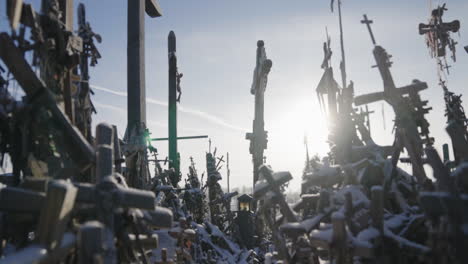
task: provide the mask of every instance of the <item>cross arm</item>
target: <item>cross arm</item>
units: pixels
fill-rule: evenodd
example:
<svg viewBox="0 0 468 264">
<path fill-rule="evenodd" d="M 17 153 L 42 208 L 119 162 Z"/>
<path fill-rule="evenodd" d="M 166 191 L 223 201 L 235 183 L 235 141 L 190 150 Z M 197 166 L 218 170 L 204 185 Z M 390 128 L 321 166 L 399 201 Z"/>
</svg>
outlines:
<svg viewBox="0 0 468 264">
<path fill-rule="evenodd" d="M 145 3 L 145 10 L 148 16 L 153 17 L 151 18 L 163 16 L 162 15 L 162 11 L 157 0 L 146 0 Z"/>
<path fill-rule="evenodd" d="M 202 135 L 198 136 L 189 136 L 177 137 L 177 140 L 195 139 L 208 138 L 208 135 Z M 151 138 L 151 141 L 164 141 L 168 140 L 168 138 Z"/>
</svg>

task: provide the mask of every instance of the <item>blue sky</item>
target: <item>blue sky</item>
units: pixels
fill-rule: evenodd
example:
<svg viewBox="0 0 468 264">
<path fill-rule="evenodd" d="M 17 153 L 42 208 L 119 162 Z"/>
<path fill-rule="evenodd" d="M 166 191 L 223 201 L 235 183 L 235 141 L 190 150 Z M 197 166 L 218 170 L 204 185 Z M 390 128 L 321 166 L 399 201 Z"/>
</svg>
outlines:
<svg viewBox="0 0 468 264">
<path fill-rule="evenodd" d="M 252 167 L 245 132 L 252 127 L 254 97 L 249 93 L 255 61 L 256 40 L 264 39 L 268 57 L 274 62 L 265 96 L 265 116 L 266 128 L 269 132 L 269 144 L 266 153 L 268 163 L 276 170 L 290 170 L 294 177 L 291 186 L 299 189 L 305 154 L 302 137 L 307 134 L 311 153 L 326 153 L 326 122 L 320 112 L 315 92 L 315 88 L 321 76 L 322 47 L 326 25 L 331 36 L 334 54 L 332 61 L 336 70 L 339 64 L 339 39 L 336 13 L 330 13 L 330 1 L 306 0 L 282 1 L 275 0 L 237 1 L 217 0 L 189 1 L 159 0 L 165 16 L 156 19 L 146 18 L 146 86 L 148 99 L 147 112 L 148 126 L 155 137 L 167 137 L 167 110 L 164 104 L 167 100 L 167 35 L 171 29 L 176 32 L 179 71 L 184 73 L 182 84 L 183 93 L 180 106 L 184 111 L 179 111 L 179 135 L 209 134 L 219 153 L 230 152 L 231 170 L 231 186 L 250 185 Z M 429 56 L 423 37 L 418 34 L 417 27 L 420 22 L 426 22 L 430 12 L 428 0 L 407 1 L 371 1 L 343 0 L 344 23 L 348 78 L 354 81 L 356 94 L 383 90 L 378 70 L 369 68 L 376 63 L 372 56 L 372 48 L 366 27 L 359 23 L 364 13 L 374 20 L 373 28 L 376 39 L 393 57 L 392 72 L 397 86 L 407 85 L 415 78 L 428 83 L 429 88 L 421 94 L 434 109 L 428 116 L 437 148 L 449 141 L 444 129 L 442 90 L 437 85 L 435 62 Z M 88 17 L 94 30 L 102 35 L 104 41 L 98 47 L 103 57 L 91 72 L 93 85 L 122 93 L 126 91 L 126 1 L 85 1 Z M 445 16 L 447 20 L 460 19 L 462 27 L 460 33 L 454 36 L 458 43 L 458 59 L 449 76 L 449 89 L 458 93 L 466 91 L 466 74 L 468 70 L 468 55 L 461 49 L 468 41 L 464 26 L 468 21 L 468 2 L 464 0 L 446 1 L 449 9 Z M 117 124 L 123 136 L 126 124 L 126 98 L 120 94 L 94 89 L 98 114 L 93 120 Z M 206 140 L 179 142 L 184 175 L 189 164 L 188 156 L 194 156 L 199 172 L 205 171 L 205 153 L 209 147 Z M 372 133 L 378 143 L 392 143 L 392 110 L 385 104 L 387 128 L 384 132 L 380 113 L 381 102 L 369 106 L 378 113 L 371 117 Z M 156 145 L 162 157 L 167 156 L 167 144 Z M 3 15 L 0 20 L 2 30 L 7 25 Z M 434 7 L 440 2 L 432 0 Z"/>
</svg>

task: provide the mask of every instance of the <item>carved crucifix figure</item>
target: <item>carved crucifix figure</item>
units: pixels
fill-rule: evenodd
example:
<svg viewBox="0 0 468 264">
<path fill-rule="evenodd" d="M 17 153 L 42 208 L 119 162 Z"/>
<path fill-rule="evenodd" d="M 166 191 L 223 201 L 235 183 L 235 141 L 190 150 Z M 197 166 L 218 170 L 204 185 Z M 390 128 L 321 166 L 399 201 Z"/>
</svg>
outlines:
<svg viewBox="0 0 468 264">
<path fill-rule="evenodd" d="M 254 72 L 254 77 L 251 89 L 251 93 L 255 95 L 255 117 L 253 123 L 253 133 L 246 133 L 246 139 L 250 140 L 250 145 L 249 150 L 252 155 L 253 165 L 253 184 L 258 180 L 259 172 L 259 167 L 263 164 L 264 156 L 263 157 L 264 151 L 267 147 L 267 132 L 264 128 L 264 94 L 266 87 L 268 74 L 272 66 L 272 60 L 267 59 L 263 41 L 259 40 L 257 43 L 257 47 L 256 66 Z"/>
</svg>

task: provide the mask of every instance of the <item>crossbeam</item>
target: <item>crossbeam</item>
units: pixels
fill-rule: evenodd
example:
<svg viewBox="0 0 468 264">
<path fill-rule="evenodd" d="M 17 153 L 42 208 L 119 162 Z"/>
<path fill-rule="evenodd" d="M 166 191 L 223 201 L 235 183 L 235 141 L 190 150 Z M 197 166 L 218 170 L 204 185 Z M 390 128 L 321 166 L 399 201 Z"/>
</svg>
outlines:
<svg viewBox="0 0 468 264">
<path fill-rule="evenodd" d="M 197 136 L 189 136 L 177 137 L 177 140 L 180 140 L 195 139 L 208 138 L 208 135 L 201 135 Z M 170 139 L 166 137 L 164 138 L 151 138 L 151 141 L 165 141 Z"/>
</svg>

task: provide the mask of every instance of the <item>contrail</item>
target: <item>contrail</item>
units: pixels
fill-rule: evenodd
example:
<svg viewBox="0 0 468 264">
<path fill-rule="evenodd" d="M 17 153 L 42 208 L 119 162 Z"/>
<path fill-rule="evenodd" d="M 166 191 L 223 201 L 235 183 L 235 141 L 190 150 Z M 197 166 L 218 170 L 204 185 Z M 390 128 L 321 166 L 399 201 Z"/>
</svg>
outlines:
<svg viewBox="0 0 468 264">
<path fill-rule="evenodd" d="M 205 112 L 187 107 L 179 106 L 178 109 L 181 112 L 197 116 L 211 122 L 233 130 L 241 131 L 244 132 L 249 130 L 247 129 L 233 125 L 224 120 L 223 119 Z M 94 85 L 90 85 L 91 88 L 108 93 L 119 96 L 126 97 L 128 93 L 112 90 L 107 88 Z M 147 103 L 167 107 L 169 103 L 162 101 L 149 97 L 146 98 Z M 123 110 L 119 108 L 119 110 Z"/>
<path fill-rule="evenodd" d="M 96 106 L 109 109 L 110 110 L 116 111 L 122 114 L 127 114 L 125 113 L 127 112 L 122 109 L 121 108 L 106 104 L 101 103 L 95 100 L 93 100 L 93 105 Z"/>
<path fill-rule="evenodd" d="M 182 112 L 194 115 L 210 121 L 219 125 L 235 130 L 245 132 L 247 131 L 247 129 L 230 124 L 222 119 L 218 117 L 199 110 L 194 109 L 181 106 L 177 108 Z"/>
<path fill-rule="evenodd" d="M 102 91 L 110 93 L 115 95 L 122 96 L 126 97 L 127 96 L 126 92 L 121 92 L 117 91 L 102 87 L 94 85 L 90 85 L 91 88 Z"/>
<path fill-rule="evenodd" d="M 93 101 L 93 105 L 101 108 L 105 108 L 110 110 L 118 112 L 121 114 L 126 115 L 126 111 L 121 108 L 117 107 L 107 104 L 101 103 L 95 100 Z M 158 127 L 168 128 L 168 125 L 165 123 L 157 121 L 149 120 L 147 120 L 147 124 L 149 125 L 160 126 Z M 181 131 L 182 130 L 199 133 L 203 133 L 204 132 L 199 129 L 187 127 L 180 127 Z"/>
<path fill-rule="evenodd" d="M 121 108 L 117 107 L 107 104 L 101 103 L 95 100 L 93 101 L 93 105 L 98 106 L 96 107 L 105 108 L 114 111 L 118 112 L 121 114 L 126 115 L 126 111 Z M 161 122 L 149 120 L 149 121 L 146 122 L 149 124 L 151 124 L 156 126 L 165 127 L 167 128 L 167 124 L 165 124 Z"/>
</svg>

